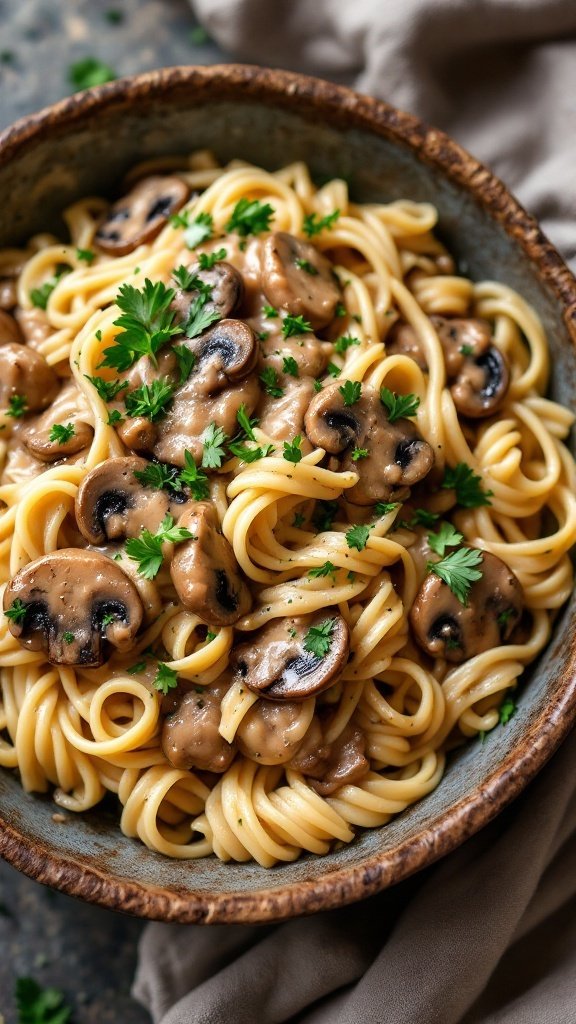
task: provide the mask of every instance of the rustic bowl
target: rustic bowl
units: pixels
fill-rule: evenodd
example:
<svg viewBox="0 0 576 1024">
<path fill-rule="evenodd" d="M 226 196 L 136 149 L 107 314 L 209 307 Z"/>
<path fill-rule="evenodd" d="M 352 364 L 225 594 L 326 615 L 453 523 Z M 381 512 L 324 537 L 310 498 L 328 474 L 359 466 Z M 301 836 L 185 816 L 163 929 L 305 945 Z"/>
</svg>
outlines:
<svg viewBox="0 0 576 1024">
<path fill-rule="evenodd" d="M 316 176 L 346 176 L 357 200 L 386 201 L 404 196 L 438 206 L 442 236 L 472 278 L 502 280 L 528 298 L 543 319 L 552 350 L 552 396 L 568 405 L 572 399 L 576 362 L 576 282 L 536 224 L 491 173 L 446 136 L 386 104 L 318 80 L 292 74 L 243 66 L 219 66 L 206 68 L 174 68 L 112 83 L 74 96 L 9 128 L 0 138 L 0 194 L 3 198 L 0 245 L 21 241 L 34 232 L 62 228 L 58 211 L 81 195 L 110 191 L 135 160 L 207 147 L 224 161 L 239 156 L 270 168 L 303 158 Z M 4 858 L 33 878 L 90 901 L 149 918 L 186 922 L 237 922 L 270 921 L 343 905 L 381 890 L 438 859 L 481 828 L 519 794 L 566 736 L 576 716 L 575 602 L 558 618 L 552 643 L 524 680 L 518 712 L 505 729 L 497 728 L 482 745 L 473 742 L 451 759 L 444 781 L 434 792 L 384 827 L 360 834 L 353 843 L 323 858 L 308 857 L 267 871 L 254 864 L 223 864 L 215 858 L 188 862 L 167 860 L 120 833 L 116 810 L 104 808 L 55 824 L 50 798 L 24 794 L 15 773 L 0 772 L 0 851 Z"/>
</svg>

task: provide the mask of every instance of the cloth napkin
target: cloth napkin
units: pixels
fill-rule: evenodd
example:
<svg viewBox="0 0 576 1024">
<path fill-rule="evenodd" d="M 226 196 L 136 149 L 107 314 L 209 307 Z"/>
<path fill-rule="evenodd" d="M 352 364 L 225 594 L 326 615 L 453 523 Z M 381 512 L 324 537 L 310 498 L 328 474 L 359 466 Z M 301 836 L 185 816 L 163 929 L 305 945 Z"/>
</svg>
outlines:
<svg viewBox="0 0 576 1024">
<path fill-rule="evenodd" d="M 438 864 L 378 896 L 347 908 L 273 926 L 189 926 L 149 924 L 143 934 L 133 995 L 148 1008 L 156 1024 L 532 1024 L 576 1024 L 576 745 L 573 734 L 522 797 L 484 830 Z M 212 36 L 235 59 L 301 70 L 343 82 L 409 110 L 446 131 L 492 167 L 518 195 L 569 261 L 576 258 L 576 0 L 305 0 L 191 0 L 197 15 Z"/>
</svg>

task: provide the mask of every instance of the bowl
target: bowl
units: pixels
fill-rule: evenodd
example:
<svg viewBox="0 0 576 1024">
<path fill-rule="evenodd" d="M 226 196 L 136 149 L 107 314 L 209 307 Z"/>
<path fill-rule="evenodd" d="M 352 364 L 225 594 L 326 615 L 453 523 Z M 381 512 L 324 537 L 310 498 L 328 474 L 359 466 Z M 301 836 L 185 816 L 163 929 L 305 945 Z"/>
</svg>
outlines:
<svg viewBox="0 0 576 1024">
<path fill-rule="evenodd" d="M 61 231 L 60 210 L 81 195 L 110 192 L 133 162 L 157 155 L 209 148 L 223 161 L 238 156 L 272 169 L 297 159 L 306 159 L 316 177 L 345 176 L 356 200 L 387 201 L 402 197 L 432 202 L 439 208 L 441 236 L 471 277 L 501 280 L 528 298 L 542 319 L 552 347 L 552 396 L 569 405 L 574 392 L 576 361 L 576 282 L 538 226 L 490 172 L 445 135 L 384 103 L 310 77 L 246 66 L 215 66 L 206 68 L 172 68 L 116 82 L 84 92 L 18 122 L 0 136 L 0 195 L 11 199 L 3 205 L 0 245 L 20 242 L 36 231 Z M 0 772 L 0 854 L 14 866 L 39 881 L 102 906 L 165 921 L 211 923 L 271 921 L 340 906 L 373 894 L 432 863 L 474 834 L 521 792 L 566 736 L 576 717 L 576 618 L 574 600 L 557 619 L 551 644 L 525 677 L 518 712 L 508 724 L 453 755 L 440 787 L 384 827 L 362 833 L 349 845 L 322 858 L 308 857 L 267 870 L 254 863 L 224 864 L 214 858 L 187 862 L 168 860 L 121 834 L 114 810 L 103 808 L 55 823 L 50 798 L 25 794 L 15 773 Z"/>
</svg>

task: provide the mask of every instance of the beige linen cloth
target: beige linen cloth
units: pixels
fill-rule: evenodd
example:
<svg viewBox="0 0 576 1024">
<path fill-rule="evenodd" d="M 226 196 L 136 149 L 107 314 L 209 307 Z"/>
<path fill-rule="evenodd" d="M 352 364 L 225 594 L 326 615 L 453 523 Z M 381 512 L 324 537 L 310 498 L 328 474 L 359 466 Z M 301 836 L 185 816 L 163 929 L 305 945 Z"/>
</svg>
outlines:
<svg viewBox="0 0 576 1024">
<path fill-rule="evenodd" d="M 573 734 L 522 797 L 483 831 L 437 865 L 381 895 L 348 908 L 272 927 L 148 925 L 142 938 L 134 995 L 150 1010 L 155 1024 L 556 1024 L 576 1024 L 576 744 Z M 210 33 L 234 59 L 292 68 L 351 83 L 364 92 L 380 96 L 448 131 L 506 180 L 570 261 L 576 254 L 576 0 L 193 0 L 194 9 Z"/>
</svg>

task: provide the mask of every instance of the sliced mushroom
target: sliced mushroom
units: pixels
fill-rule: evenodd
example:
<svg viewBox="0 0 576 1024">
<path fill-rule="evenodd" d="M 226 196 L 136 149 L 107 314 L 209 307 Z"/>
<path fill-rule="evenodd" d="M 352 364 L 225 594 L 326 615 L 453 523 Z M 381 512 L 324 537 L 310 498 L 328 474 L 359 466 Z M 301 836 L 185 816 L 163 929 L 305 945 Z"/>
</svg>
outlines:
<svg viewBox="0 0 576 1024">
<path fill-rule="evenodd" d="M 331 795 L 344 785 L 356 783 L 362 779 L 369 770 L 369 762 L 365 755 L 366 738 L 362 730 L 352 723 L 348 723 L 337 739 L 330 744 L 325 744 L 321 723 L 315 718 L 299 749 L 290 762 L 290 766 L 312 780 L 310 784 L 319 794 L 325 797 Z"/>
<path fill-rule="evenodd" d="M 278 328 L 267 332 L 267 337 L 260 341 L 259 369 L 265 369 L 270 366 L 286 381 L 290 380 L 291 376 L 285 369 L 287 359 L 295 362 L 299 379 L 307 376 L 314 378 L 318 377 L 324 372 L 333 349 L 332 343 L 319 340 L 312 332 L 285 339 Z"/>
<path fill-rule="evenodd" d="M 421 436 L 415 424 L 403 417 L 390 424 L 386 410 L 376 390 L 364 384 L 359 400 L 352 405 L 346 406 L 339 384 L 335 383 L 325 388 L 313 398 L 305 417 L 306 434 L 313 445 L 321 447 L 331 454 L 341 455 L 340 469 L 358 472 L 359 482 L 346 492 L 346 499 L 355 505 L 368 505 L 380 501 L 404 500 L 409 494 L 408 489 L 426 476 L 434 464 L 434 455 L 431 447 Z M 368 455 L 355 461 L 352 457 L 355 448 L 367 451 Z"/>
<path fill-rule="evenodd" d="M 487 551 L 482 551 L 481 578 L 471 585 L 466 606 L 462 604 L 447 585 L 438 576 L 431 572 L 426 576 L 415 598 L 409 617 L 414 636 L 421 648 L 434 658 L 444 658 L 450 662 L 460 663 L 508 641 L 514 628 L 520 619 L 524 603 L 521 585 L 512 570 L 500 559 Z"/>
<path fill-rule="evenodd" d="M 298 435 L 302 435 L 304 430 L 304 418 L 314 394 L 314 383 L 311 377 L 305 377 L 301 379 L 286 382 L 283 395 L 277 399 L 272 396 L 264 395 L 258 410 L 259 426 L 266 435 L 278 441 L 290 441 Z M 311 449 L 305 437 L 302 443 L 303 454 Z"/>
<path fill-rule="evenodd" d="M 17 343 L 21 343 L 23 339 L 18 323 L 11 315 L 0 307 L 0 346 L 7 342 Z"/>
<path fill-rule="evenodd" d="M 154 239 L 169 218 L 181 208 L 189 197 L 190 191 L 186 183 L 179 177 L 154 175 L 140 180 L 128 193 L 113 204 L 107 216 L 96 232 L 95 243 L 102 251 L 114 256 L 126 255 L 141 245 Z"/>
<path fill-rule="evenodd" d="M 80 485 L 76 500 L 76 518 L 79 529 L 89 543 L 99 545 L 108 540 L 120 540 L 126 537 L 138 537 L 145 528 L 154 534 L 167 514 L 177 518 L 188 505 L 188 495 L 183 490 L 170 492 L 145 485 L 135 475 L 144 473 L 150 465 L 148 461 L 135 455 L 110 459 L 100 464 L 85 477 Z"/>
<path fill-rule="evenodd" d="M 107 646 L 112 646 L 124 653 L 132 648 L 142 620 L 143 608 L 136 588 L 114 561 L 99 553 L 76 548 L 66 548 L 45 555 L 27 565 L 15 575 L 6 587 L 3 605 L 4 611 L 24 608 L 23 615 L 9 618 L 9 628 L 14 637 L 28 650 L 45 652 L 51 664 L 72 665 L 95 667 L 103 663 Z"/>
<path fill-rule="evenodd" d="M 235 755 L 235 747 L 225 740 L 218 731 L 221 719 L 221 702 L 230 684 L 229 676 L 224 681 L 218 680 L 209 686 L 203 687 L 195 687 L 182 695 L 174 711 L 166 717 L 162 731 L 162 749 L 167 759 L 174 767 L 182 769 L 194 769 L 219 773 L 226 772 Z"/>
<path fill-rule="evenodd" d="M 473 418 L 481 418 L 493 415 L 501 407 L 508 391 L 510 380 L 510 373 L 506 359 L 496 346 L 491 345 L 483 355 L 465 360 L 461 371 L 450 389 L 456 408 L 462 415 Z"/>
<path fill-rule="evenodd" d="M 253 705 L 241 721 L 235 737 L 240 752 L 246 757 L 260 764 L 267 765 L 282 764 L 290 761 L 299 747 L 309 727 L 314 708 L 314 700 L 307 701 L 276 703 L 260 700 Z"/>
<path fill-rule="evenodd" d="M 10 277 L 0 278 L 0 310 L 12 311 L 17 304 L 17 292 L 16 283 L 14 279 Z"/>
<path fill-rule="evenodd" d="M 252 635 L 249 641 L 233 648 L 230 664 L 249 689 L 272 701 L 302 701 L 323 691 L 335 683 L 346 665 L 349 649 L 349 632 L 345 619 L 330 610 L 306 616 L 274 620 Z M 327 634 L 329 645 L 325 655 L 320 657 L 308 650 L 305 641 L 311 627 L 317 627 L 327 622 L 331 623 L 330 630 Z"/>
<path fill-rule="evenodd" d="M 193 538 L 179 545 L 172 559 L 170 569 L 171 577 L 180 600 L 185 607 L 196 614 L 207 623 L 224 626 L 233 624 L 250 609 L 252 601 L 250 592 L 242 577 L 231 546 L 219 530 L 214 506 L 207 502 L 196 502 L 179 518 L 178 525 L 191 531 Z"/>
<path fill-rule="evenodd" d="M 88 447 L 92 442 L 94 431 L 89 421 L 90 413 L 84 397 L 79 390 L 74 380 L 70 380 L 63 385 L 56 399 L 44 413 L 28 423 L 26 429 L 22 434 L 23 442 L 31 453 L 42 462 L 49 463 L 75 455 Z M 56 425 L 71 427 L 73 431 L 71 435 L 59 440 L 51 429 Z"/>
<path fill-rule="evenodd" d="M 291 315 L 302 316 L 311 323 L 313 329 L 320 329 L 330 323 L 334 317 L 337 305 L 341 297 L 341 292 L 331 264 L 313 245 L 284 232 L 276 232 L 269 236 L 263 244 L 261 287 L 269 302 L 274 306 L 287 310 Z"/>
<path fill-rule="evenodd" d="M 7 408 L 11 398 L 17 396 L 25 398 L 25 412 L 31 412 L 43 410 L 54 401 L 60 386 L 60 381 L 43 356 L 27 346 L 14 342 L 7 342 L 0 347 L 0 407 Z"/>
<path fill-rule="evenodd" d="M 244 293 L 244 283 L 241 273 L 233 266 L 226 262 L 217 262 L 211 269 L 201 269 L 198 263 L 192 264 L 187 268 L 193 277 L 201 282 L 202 286 L 211 290 L 203 309 L 207 312 L 215 312 L 222 319 L 232 316 L 240 306 Z M 177 312 L 177 322 L 186 323 L 189 318 L 190 308 L 201 294 L 200 287 L 194 287 L 189 290 L 179 289 L 176 293 L 171 307 Z"/>
<path fill-rule="evenodd" d="M 196 391 L 206 394 L 213 394 L 244 378 L 255 368 L 258 355 L 257 340 L 251 328 L 241 320 L 233 319 L 223 319 L 198 337 L 187 341 L 186 345 L 197 358 L 191 377 Z"/>
</svg>

